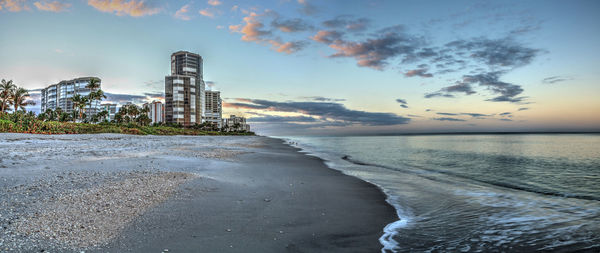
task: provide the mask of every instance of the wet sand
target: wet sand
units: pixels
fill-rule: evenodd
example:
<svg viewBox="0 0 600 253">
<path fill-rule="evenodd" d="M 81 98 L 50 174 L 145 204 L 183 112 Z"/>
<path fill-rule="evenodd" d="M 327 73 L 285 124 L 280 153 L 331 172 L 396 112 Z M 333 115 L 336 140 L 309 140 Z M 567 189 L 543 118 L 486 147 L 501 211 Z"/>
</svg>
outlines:
<svg viewBox="0 0 600 253">
<path fill-rule="evenodd" d="M 135 136 L 110 134 L 94 135 L 68 135 L 50 136 L 15 134 L 0 134 L 0 151 L 3 155 L 0 159 L 0 203 L 7 207 L 0 210 L 0 251 L 32 251 L 141 252 L 298 252 L 380 252 L 382 247 L 378 241 L 385 225 L 396 220 L 394 209 L 385 202 L 385 197 L 375 186 L 326 167 L 321 159 L 300 153 L 297 149 L 284 144 L 280 140 L 263 137 L 185 136 Z M 140 209 L 126 201 L 115 201 L 106 196 L 98 201 L 113 201 L 120 213 L 134 213 L 132 219 L 116 219 L 123 226 L 101 226 L 93 223 L 112 219 L 87 220 L 92 224 L 84 224 L 113 230 L 105 240 L 85 244 L 84 232 L 72 227 L 68 239 L 19 233 L 18 227 L 28 223 L 28 228 L 47 223 L 30 221 L 31 213 L 45 214 L 57 208 L 61 196 L 78 192 L 89 193 L 128 178 L 136 178 L 121 190 L 144 186 L 151 192 L 154 187 L 163 187 Z M 139 175 L 146 175 L 153 179 L 151 186 L 146 185 Z M 80 194 L 93 202 L 94 194 Z M 173 180 L 164 173 L 178 173 Z M 104 212 L 108 215 L 113 211 L 109 205 Z M 49 230 L 66 230 L 58 225 Z M 137 193 L 136 197 L 145 200 L 145 195 Z M 137 212 L 126 212 L 128 205 Z M 188 175 L 185 180 L 181 180 L 181 175 Z M 119 195 L 113 197 L 128 198 Z"/>
</svg>

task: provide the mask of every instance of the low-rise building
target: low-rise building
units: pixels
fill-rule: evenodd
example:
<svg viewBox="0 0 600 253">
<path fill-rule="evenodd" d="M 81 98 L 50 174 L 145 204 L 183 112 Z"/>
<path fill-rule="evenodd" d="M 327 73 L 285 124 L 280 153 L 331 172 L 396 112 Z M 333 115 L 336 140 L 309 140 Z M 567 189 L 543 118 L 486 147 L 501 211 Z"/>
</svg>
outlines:
<svg viewBox="0 0 600 253">
<path fill-rule="evenodd" d="M 224 130 L 228 132 L 233 131 L 250 131 L 250 127 L 251 126 L 246 123 L 246 119 L 245 117 L 241 117 L 234 115 L 230 115 L 230 117 L 226 119 L 224 119 Z"/>
<path fill-rule="evenodd" d="M 49 85 L 47 88 L 41 90 L 41 113 L 49 109 L 56 110 L 57 108 L 61 108 L 63 112 L 71 113 L 74 109 L 72 99 L 73 95 L 78 94 L 82 96 L 87 96 L 93 90 L 86 88 L 92 79 L 97 79 L 101 84 L 100 78 L 94 77 L 83 77 L 70 80 L 63 80 L 56 84 Z M 84 111 L 87 116 L 90 117 L 94 115 L 101 110 L 100 100 L 95 100 L 90 105 L 86 106 Z"/>
<path fill-rule="evenodd" d="M 117 104 L 103 103 L 105 104 L 101 104 L 101 110 L 99 111 L 107 111 L 108 113 L 107 118 L 106 116 L 105 120 L 112 121 L 115 119 L 115 116 L 118 111 L 117 108 Z"/>
</svg>

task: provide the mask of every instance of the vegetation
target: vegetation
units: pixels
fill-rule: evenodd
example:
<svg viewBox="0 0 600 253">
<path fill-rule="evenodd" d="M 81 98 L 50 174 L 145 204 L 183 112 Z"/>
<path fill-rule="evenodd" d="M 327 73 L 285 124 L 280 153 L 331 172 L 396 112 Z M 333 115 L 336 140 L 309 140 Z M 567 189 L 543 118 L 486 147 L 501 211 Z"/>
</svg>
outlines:
<svg viewBox="0 0 600 253">
<path fill-rule="evenodd" d="M 151 125 L 143 125 L 135 123 L 113 123 L 105 122 L 97 124 L 81 123 L 68 122 L 70 118 L 63 118 L 69 116 L 65 112 L 61 113 L 61 121 L 49 120 L 57 117 L 57 112 L 50 110 L 46 111 L 36 117 L 32 112 L 27 113 L 20 111 L 16 113 L 8 113 L 0 112 L 0 132 L 22 133 L 45 134 L 83 134 L 114 133 L 143 135 L 255 135 L 251 132 L 232 132 L 206 131 L 199 128 L 201 127 L 190 127 L 188 128 L 175 125 L 159 124 Z"/>
<path fill-rule="evenodd" d="M 76 94 L 72 97 L 73 107 L 70 114 L 59 108 L 55 110 L 48 109 L 36 116 L 34 112 L 26 112 L 25 106 L 36 104 L 27 100 L 30 96 L 28 90 L 17 86 L 11 81 L 2 80 L 0 84 L 0 132 L 46 134 L 81 134 L 114 133 L 145 135 L 255 135 L 251 132 L 225 132 L 213 125 L 208 123 L 189 127 L 173 124 L 150 124 L 152 120 L 148 117 L 149 107 L 141 108 L 132 104 L 124 105 L 119 111 L 112 122 L 108 121 L 109 112 L 105 110 L 94 114 L 88 119 L 84 111 L 87 105 L 91 113 L 91 107 L 94 101 L 100 101 L 106 97 L 100 87 L 99 80 L 93 79 L 87 87 L 92 91 L 87 97 Z M 88 120 L 93 123 L 102 122 L 98 124 L 89 124 Z M 12 113 L 6 112 L 12 108 Z M 82 123 L 77 123 L 78 119 Z"/>
</svg>

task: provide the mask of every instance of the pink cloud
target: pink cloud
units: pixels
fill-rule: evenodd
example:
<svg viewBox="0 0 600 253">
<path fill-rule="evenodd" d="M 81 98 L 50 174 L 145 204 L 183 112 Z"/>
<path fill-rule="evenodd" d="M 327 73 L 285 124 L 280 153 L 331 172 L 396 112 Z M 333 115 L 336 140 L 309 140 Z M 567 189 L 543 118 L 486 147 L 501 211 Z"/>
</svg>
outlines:
<svg viewBox="0 0 600 253">
<path fill-rule="evenodd" d="M 208 9 L 203 9 L 199 11 L 199 15 L 200 14 L 207 17 L 213 18 L 215 15 L 216 14 Z"/>
<path fill-rule="evenodd" d="M 190 5 L 188 4 L 187 4 L 183 6 L 177 11 L 176 12 L 174 16 L 175 18 L 183 20 L 189 20 L 192 18 L 186 14 L 190 11 L 189 10 Z"/>
<path fill-rule="evenodd" d="M 38 10 L 55 12 L 59 12 L 64 11 L 72 5 L 68 3 L 62 3 L 58 1 L 49 2 L 47 1 L 39 1 L 34 3 L 34 5 Z"/>
<path fill-rule="evenodd" d="M 144 0 L 132 0 L 128 1 L 122 0 L 88 0 L 88 4 L 98 10 L 103 12 L 114 13 L 119 16 L 129 15 L 130 16 L 137 17 L 156 14 L 160 12 L 160 8 L 153 8 L 147 5 Z"/>
<path fill-rule="evenodd" d="M 222 2 L 218 0 L 209 0 L 208 3 L 209 5 L 213 6 L 217 6 L 222 4 Z"/>
<path fill-rule="evenodd" d="M 19 12 L 24 10 L 29 11 L 30 7 L 27 5 L 25 0 L 0 0 L 0 11 L 4 8 L 11 12 Z"/>
<path fill-rule="evenodd" d="M 320 30 L 322 31 L 318 31 L 317 34 L 310 38 L 312 39 L 312 40 L 323 43 L 331 43 L 336 40 L 340 39 L 342 35 L 342 33 L 336 31 L 332 31 Z"/>
</svg>

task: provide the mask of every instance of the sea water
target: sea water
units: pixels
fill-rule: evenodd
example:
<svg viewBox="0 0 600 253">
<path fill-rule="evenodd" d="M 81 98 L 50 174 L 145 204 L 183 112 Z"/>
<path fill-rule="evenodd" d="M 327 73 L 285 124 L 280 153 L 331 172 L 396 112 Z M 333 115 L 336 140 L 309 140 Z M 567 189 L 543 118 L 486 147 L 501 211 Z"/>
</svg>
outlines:
<svg viewBox="0 0 600 253">
<path fill-rule="evenodd" d="M 387 201 L 397 209 L 398 221 L 387 225 L 381 238 L 382 252 L 403 252 L 407 251 L 430 252 L 551 251 L 581 251 L 600 252 L 600 134 L 501 134 L 497 135 L 448 135 L 341 137 L 281 137 L 289 142 L 302 148 L 305 152 L 321 157 L 331 167 L 379 186 L 388 197 Z"/>
</svg>

